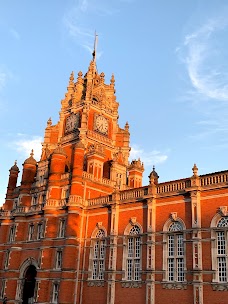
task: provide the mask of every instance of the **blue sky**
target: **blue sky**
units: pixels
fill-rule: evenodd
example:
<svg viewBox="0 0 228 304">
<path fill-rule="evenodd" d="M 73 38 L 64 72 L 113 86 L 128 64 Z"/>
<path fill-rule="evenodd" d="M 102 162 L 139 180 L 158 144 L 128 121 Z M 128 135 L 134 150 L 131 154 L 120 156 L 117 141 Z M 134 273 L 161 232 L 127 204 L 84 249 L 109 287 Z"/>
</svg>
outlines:
<svg viewBox="0 0 228 304">
<path fill-rule="evenodd" d="M 131 158 L 141 158 L 145 165 L 144 184 L 148 183 L 148 175 L 154 163 L 161 182 L 190 176 L 192 172 L 191 168 L 195 162 L 201 174 L 227 169 L 228 131 L 228 25 L 227 17 L 228 5 L 226 0 L 193 0 L 189 1 L 177 0 L 105 0 L 68 0 L 0 1 L 0 35 L 1 39 L 0 58 L 0 141 L 1 145 L 0 186 L 0 206 L 4 201 L 8 179 L 8 171 L 16 159 L 20 168 L 33 147 L 35 151 L 35 156 L 38 161 L 46 121 L 52 116 L 53 123 L 57 123 L 61 100 L 64 96 L 71 71 L 77 72 L 81 70 L 86 73 L 90 61 L 95 28 L 98 34 L 98 71 L 105 73 L 108 83 L 112 73 L 115 73 L 117 99 L 120 103 L 119 114 L 119 122 L 122 128 L 127 120 L 130 126 L 132 153 Z"/>
</svg>

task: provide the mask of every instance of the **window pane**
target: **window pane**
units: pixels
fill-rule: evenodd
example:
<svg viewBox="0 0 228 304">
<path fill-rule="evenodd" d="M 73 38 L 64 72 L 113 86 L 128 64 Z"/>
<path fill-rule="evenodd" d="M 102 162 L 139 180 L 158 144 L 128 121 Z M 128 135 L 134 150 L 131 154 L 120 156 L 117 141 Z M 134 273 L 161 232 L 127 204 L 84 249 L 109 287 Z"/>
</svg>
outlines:
<svg viewBox="0 0 228 304">
<path fill-rule="evenodd" d="M 59 288 L 58 284 L 54 284 L 53 287 L 53 295 L 52 299 L 53 303 L 57 303 L 58 301 L 58 292 Z"/>
<path fill-rule="evenodd" d="M 99 261 L 95 260 L 93 262 L 93 274 L 92 275 L 93 279 L 96 279 L 97 277 L 98 271 L 97 266 L 98 268 L 98 262 Z"/>
<path fill-rule="evenodd" d="M 170 281 L 174 281 L 174 260 L 173 258 L 169 258 L 168 261 L 168 280 Z"/>
<path fill-rule="evenodd" d="M 133 271 L 132 266 L 132 260 L 127 260 L 127 279 L 130 280 L 132 279 L 132 269 Z"/>
<path fill-rule="evenodd" d="M 168 238 L 168 256 L 170 257 L 174 256 L 174 237 L 173 235 L 169 235 Z"/>
<path fill-rule="evenodd" d="M 219 281 L 221 282 L 225 282 L 227 281 L 226 266 L 226 258 L 224 257 L 219 257 L 218 260 L 218 269 Z"/>
<path fill-rule="evenodd" d="M 170 231 L 179 231 L 183 230 L 183 228 L 180 222 L 174 222 L 170 225 L 169 230 Z"/>
<path fill-rule="evenodd" d="M 217 233 L 217 245 L 218 255 L 223 255 L 226 253 L 225 246 L 226 248 L 225 243 L 225 236 L 224 231 L 221 231 Z"/>
<path fill-rule="evenodd" d="M 106 242 L 102 241 L 100 243 L 100 259 L 104 259 L 105 247 L 105 243 Z"/>
<path fill-rule="evenodd" d="M 102 260 L 100 260 L 99 265 L 99 274 L 98 279 L 100 280 L 104 279 L 104 261 Z"/>
<path fill-rule="evenodd" d="M 129 238 L 128 241 L 128 257 L 133 257 L 133 238 Z"/>
<path fill-rule="evenodd" d="M 140 238 L 136 237 L 135 240 L 135 257 L 138 258 L 140 257 Z"/>
<path fill-rule="evenodd" d="M 135 260 L 135 267 L 134 271 L 135 269 L 134 276 L 134 280 L 138 281 L 140 278 L 140 273 L 139 275 L 140 267 L 140 260 L 136 259 L 138 260 Z"/>
<path fill-rule="evenodd" d="M 97 242 L 99 241 L 95 242 L 94 247 L 94 259 L 97 259 L 99 255 L 99 242 Z"/>
<path fill-rule="evenodd" d="M 184 251 L 183 240 L 183 235 L 181 234 L 182 235 L 177 235 L 177 256 L 183 256 L 184 252 L 182 251 Z"/>
<path fill-rule="evenodd" d="M 218 223 L 217 227 L 228 227 L 228 217 L 222 217 Z"/>
<path fill-rule="evenodd" d="M 105 279 L 104 278 L 105 262 L 105 241 L 103 238 L 105 237 L 105 233 L 104 230 L 100 229 L 99 229 L 96 235 L 97 240 L 93 242 L 93 261 L 92 268 L 93 266 L 92 273 L 92 279 L 101 280 Z"/>
<path fill-rule="evenodd" d="M 177 281 L 184 281 L 184 259 L 182 258 L 178 258 L 177 261 Z"/>
</svg>

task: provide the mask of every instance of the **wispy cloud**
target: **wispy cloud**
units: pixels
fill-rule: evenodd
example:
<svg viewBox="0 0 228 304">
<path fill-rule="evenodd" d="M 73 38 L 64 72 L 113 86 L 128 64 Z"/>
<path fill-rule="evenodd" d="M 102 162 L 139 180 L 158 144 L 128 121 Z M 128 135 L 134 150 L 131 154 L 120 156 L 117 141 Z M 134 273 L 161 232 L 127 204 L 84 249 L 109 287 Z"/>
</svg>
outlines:
<svg viewBox="0 0 228 304">
<path fill-rule="evenodd" d="M 31 136 L 24 134 L 18 133 L 17 136 L 17 138 L 10 146 L 14 149 L 19 153 L 19 157 L 24 158 L 22 159 L 29 157 L 30 154 L 32 149 L 34 150 L 34 157 L 37 161 L 40 159 L 42 146 L 41 145 L 42 137 L 40 136 Z"/>
<path fill-rule="evenodd" d="M 0 71 L 0 91 L 4 88 L 6 84 L 7 74 L 7 73 Z"/>
<path fill-rule="evenodd" d="M 176 51 L 182 56 L 183 61 L 186 65 L 187 72 L 192 85 L 191 98 L 204 98 L 212 100 L 228 101 L 228 76 L 227 53 L 223 45 L 223 39 L 228 39 L 228 23 L 224 17 L 222 16 L 209 20 L 196 30 L 186 35 L 183 43 L 181 47 L 178 47 Z"/>
<path fill-rule="evenodd" d="M 186 69 L 187 75 L 187 87 L 183 98 L 189 100 L 196 111 L 198 119 L 194 123 L 190 140 L 197 141 L 204 142 L 204 146 L 208 146 L 212 142 L 217 145 L 223 145 L 223 139 L 227 138 L 228 132 L 228 57 L 226 43 L 228 36 L 227 8 L 224 8 L 224 12 L 208 19 L 193 31 L 189 32 L 184 38 L 182 44 L 177 47 L 176 51 Z"/>
<path fill-rule="evenodd" d="M 145 166 L 150 166 L 162 163 L 166 161 L 168 157 L 167 155 L 159 151 L 155 150 L 148 152 L 143 150 L 143 149 L 136 145 L 132 145 L 130 156 L 130 159 L 136 159 L 140 158 L 142 162 L 143 162 Z"/>
<path fill-rule="evenodd" d="M 92 17 L 97 17 L 101 18 L 105 16 L 109 16 L 115 13 L 117 10 L 114 5 L 107 1 L 103 0 L 95 2 L 91 0 L 79 0 L 81 1 L 75 2 L 74 6 L 69 9 L 63 16 L 63 24 L 65 29 L 67 33 L 76 43 L 80 45 L 91 53 L 93 50 L 94 38 L 94 34 L 95 28 L 91 29 L 90 22 Z M 102 52 L 97 52 L 97 56 L 98 60 L 102 53 Z"/>
<path fill-rule="evenodd" d="M 10 31 L 11 36 L 16 40 L 20 40 L 21 38 L 19 32 L 18 34 L 18 30 L 17 32 L 14 28 L 11 28 Z"/>
<path fill-rule="evenodd" d="M 15 75 L 10 71 L 8 67 L 3 64 L 1 64 L 0 67 L 0 92 L 4 89 L 9 81 L 10 80 L 15 79 Z"/>
</svg>

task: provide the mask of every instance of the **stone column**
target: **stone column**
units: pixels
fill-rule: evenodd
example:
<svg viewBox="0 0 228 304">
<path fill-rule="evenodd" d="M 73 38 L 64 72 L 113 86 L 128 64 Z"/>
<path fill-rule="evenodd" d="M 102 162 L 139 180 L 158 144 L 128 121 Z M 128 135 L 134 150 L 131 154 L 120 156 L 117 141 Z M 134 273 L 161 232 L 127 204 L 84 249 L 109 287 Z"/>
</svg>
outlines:
<svg viewBox="0 0 228 304">
<path fill-rule="evenodd" d="M 146 304 L 154 304 L 155 302 L 155 242 L 156 220 L 156 195 L 157 191 L 154 177 L 153 175 L 150 179 L 149 193 L 150 197 L 147 202 L 148 209 L 147 214 L 147 269 L 146 290 Z"/>
<path fill-rule="evenodd" d="M 203 287 L 202 264 L 202 246 L 201 223 L 201 212 L 200 189 L 200 179 L 198 175 L 198 169 L 195 163 L 192 169 L 193 171 L 193 175 L 191 178 L 191 190 L 190 194 L 191 198 L 192 222 L 193 233 L 192 237 L 193 263 L 193 280 L 194 300 L 194 304 L 203 304 Z"/>
<path fill-rule="evenodd" d="M 110 243 L 109 263 L 108 284 L 107 304 L 114 304 L 115 302 L 115 289 L 116 271 L 117 251 L 118 232 L 119 214 L 119 203 L 120 197 L 119 190 L 116 189 L 112 195 L 112 201 L 115 203 L 112 205 L 111 214 L 111 222 Z"/>
</svg>

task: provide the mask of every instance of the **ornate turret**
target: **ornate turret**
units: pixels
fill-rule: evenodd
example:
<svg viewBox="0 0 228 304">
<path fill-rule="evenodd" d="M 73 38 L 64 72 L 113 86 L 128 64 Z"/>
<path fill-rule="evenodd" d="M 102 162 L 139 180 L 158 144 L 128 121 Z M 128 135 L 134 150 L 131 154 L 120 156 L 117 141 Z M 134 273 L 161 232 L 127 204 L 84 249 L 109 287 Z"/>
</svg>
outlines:
<svg viewBox="0 0 228 304">
<path fill-rule="evenodd" d="M 25 160 L 24 163 L 24 164 L 28 164 L 35 165 L 37 164 L 37 162 L 34 158 L 33 155 L 34 157 L 34 152 L 32 148 L 30 155 L 30 157 Z"/>
<path fill-rule="evenodd" d="M 7 191 L 6 195 L 6 199 L 10 200 L 13 196 L 13 193 L 16 187 L 17 183 L 18 176 L 19 172 L 19 169 L 17 165 L 17 161 L 15 161 L 14 165 L 10 168 L 9 173 L 10 171 L 9 177 Z M 4 208 L 9 210 L 13 207 L 12 206 L 13 203 L 9 201 L 8 203 L 7 201 L 7 206 Z"/>
<path fill-rule="evenodd" d="M 155 166 L 153 166 L 153 170 L 151 172 L 148 177 L 149 177 L 149 183 L 152 184 L 158 184 L 158 179 L 159 177 L 156 171 L 155 170 Z"/>
<path fill-rule="evenodd" d="M 27 194 L 29 194 L 31 189 L 32 184 L 34 183 L 37 170 L 37 162 L 34 158 L 33 155 L 34 157 L 33 149 L 30 154 L 30 157 L 25 160 L 23 166 L 22 179 L 20 189 L 20 193 L 23 197 L 24 196 L 22 200 L 22 204 L 26 206 L 29 206 L 31 200 Z"/>
<path fill-rule="evenodd" d="M 19 173 L 19 169 L 17 165 L 17 162 L 16 159 L 14 164 L 9 171 L 18 171 Z"/>
</svg>

